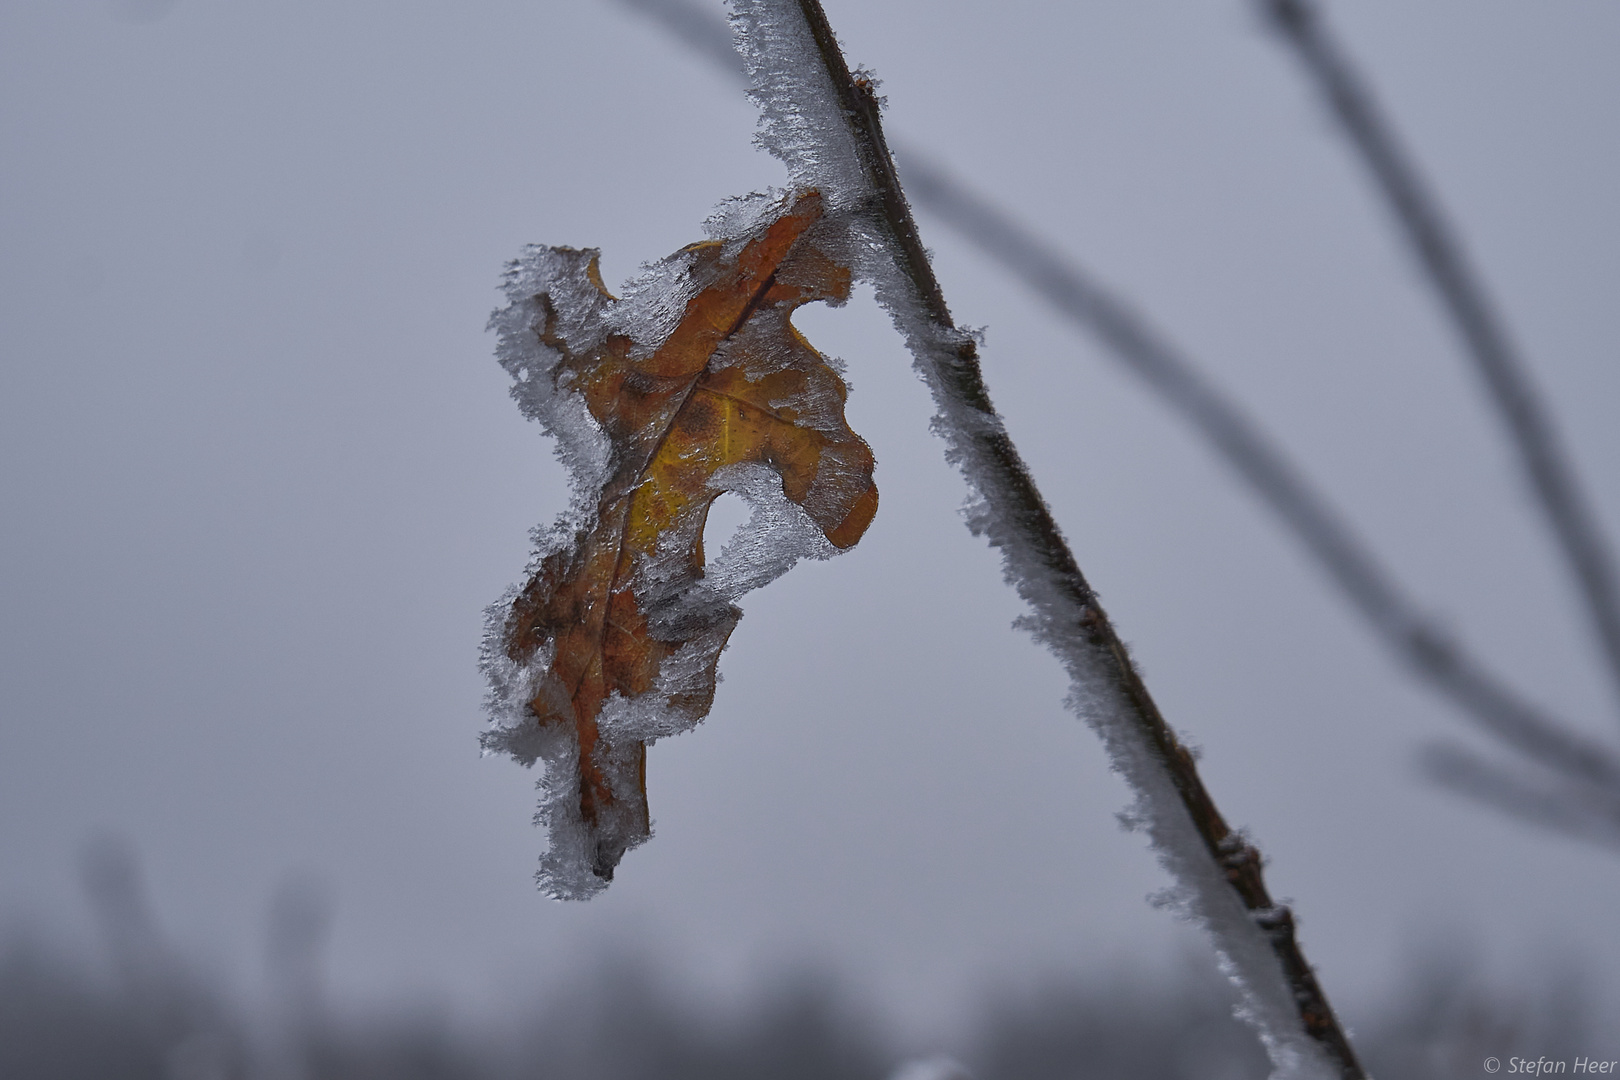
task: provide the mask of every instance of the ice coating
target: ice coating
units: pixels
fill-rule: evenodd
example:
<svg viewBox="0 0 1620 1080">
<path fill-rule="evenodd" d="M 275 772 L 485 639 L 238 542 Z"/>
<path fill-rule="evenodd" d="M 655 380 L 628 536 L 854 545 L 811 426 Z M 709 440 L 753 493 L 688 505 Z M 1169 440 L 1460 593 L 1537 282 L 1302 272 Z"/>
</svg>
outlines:
<svg viewBox="0 0 1620 1080">
<path fill-rule="evenodd" d="M 758 144 L 785 163 L 795 188 L 822 191 L 831 212 L 848 210 L 869 194 L 869 187 L 861 168 L 855 142 L 829 78 L 821 64 L 813 37 L 796 5 L 763 0 L 730 0 L 731 23 L 752 89 L 750 93 L 761 113 Z"/>
<path fill-rule="evenodd" d="M 791 327 L 790 314 L 803 303 L 846 299 L 851 275 L 834 254 L 840 231 L 828 225 L 820 193 L 802 190 L 791 196 L 756 196 L 727 203 L 708 224 L 712 238 L 647 267 L 614 298 L 599 281 L 596 251 L 530 246 L 505 274 L 507 305 L 492 316 L 499 360 L 514 379 L 512 393 L 523 412 L 554 437 L 574 488 L 569 508 L 549 530 L 538 531 L 527 582 L 490 607 L 482 660 L 491 687 L 485 748 L 544 766 L 538 820 L 551 837 L 538 874 L 542 889 L 558 898 L 583 898 L 605 887 L 624 853 L 651 835 L 645 791 L 646 746 L 691 727 L 707 714 L 716 688 L 718 658 L 740 616 L 735 600 L 787 571 L 799 558 L 825 558 L 859 540 L 877 507 L 871 452 L 843 421 L 844 386 L 836 370 Z M 706 560 L 701 541 L 709 506 L 730 491 L 752 506 L 752 517 L 714 558 Z"/>
<path fill-rule="evenodd" d="M 938 411 L 932 427 L 946 442 L 946 458 L 961 469 L 971 491 L 965 514 L 969 527 L 1001 552 L 1004 576 L 1031 608 L 1018 622 L 1063 663 L 1072 684 L 1065 704 L 1101 736 L 1113 766 L 1132 786 L 1136 802 L 1120 819 L 1147 835 L 1158 859 L 1175 883 L 1163 902 L 1207 930 L 1221 958 L 1222 968 L 1243 995 L 1239 1014 L 1255 1027 L 1271 1059 L 1273 1080 L 1315 1080 L 1339 1075 L 1318 1043 L 1304 1029 L 1290 987 L 1275 958 L 1262 914 L 1248 911 L 1209 852 L 1158 753 L 1138 726 L 1108 667 L 1115 659 L 1101 655 L 1083 629 L 1087 615 L 1084 591 L 1033 542 L 1021 518 L 1027 505 L 1020 492 L 1011 490 L 997 447 L 1008 444 L 1003 424 L 988 400 L 969 401 L 953 387 L 970 334 L 936 315 L 899 263 L 898 247 L 867 213 L 880 199 L 800 7 L 795 0 L 730 0 L 733 30 L 761 112 L 760 144 L 784 162 L 795 183 L 820 185 L 833 192 L 847 230 L 844 250 L 858 277 L 868 280 L 913 353 L 915 367 L 930 389 Z"/>
</svg>

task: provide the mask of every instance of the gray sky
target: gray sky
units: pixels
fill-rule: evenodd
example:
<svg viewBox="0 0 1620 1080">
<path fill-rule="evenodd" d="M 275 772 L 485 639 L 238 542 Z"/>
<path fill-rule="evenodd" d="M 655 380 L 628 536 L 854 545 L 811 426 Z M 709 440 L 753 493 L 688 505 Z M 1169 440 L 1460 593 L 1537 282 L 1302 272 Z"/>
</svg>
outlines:
<svg viewBox="0 0 1620 1080">
<path fill-rule="evenodd" d="M 481 609 L 522 573 L 529 528 L 558 512 L 566 495 L 546 443 L 517 415 L 483 329 L 503 264 L 527 241 L 600 247 L 610 283 L 693 239 L 716 201 L 781 180 L 778 164 L 752 149 L 753 110 L 720 75 L 617 5 L 392 0 L 68 0 L 0 7 L 0 922 L 90 940 L 76 859 L 87 838 L 112 830 L 138 846 L 160 915 L 190 950 L 252 981 L 270 895 L 289 872 L 323 876 L 336 895 L 331 981 L 347 1001 L 430 995 L 472 1011 L 614 944 L 666 958 L 717 994 L 790 960 L 845 970 L 882 1010 L 927 1024 L 992 977 L 1162 966 L 1197 939 L 1143 899 L 1165 883 L 1142 844 L 1113 821 L 1127 798 L 1090 733 L 1063 711 L 1059 667 L 1008 624 L 1020 611 L 990 552 L 959 523 L 962 488 L 927 431 L 930 405 L 871 299 L 797 319 L 814 344 L 850 363 L 850 422 L 875 448 L 883 507 L 852 553 L 798 570 L 747 601 L 710 720 L 649 753 L 654 840 L 627 857 L 610 892 L 586 905 L 558 905 L 534 892 L 533 774 L 478 754 Z M 850 56 L 882 76 L 892 125 L 1133 297 L 1240 396 L 1335 495 L 1435 611 L 1531 693 L 1613 739 L 1620 731 L 1576 607 L 1479 391 L 1384 215 L 1298 73 L 1243 3 L 827 2 Z M 1168 414 L 1092 347 L 925 216 L 919 221 L 958 319 L 987 327 L 986 376 L 1015 436 L 1172 723 L 1200 746 L 1211 791 L 1268 852 L 1272 890 L 1296 903 L 1308 955 L 1352 1016 L 1434 941 L 1456 939 L 1509 973 L 1574 956 L 1611 989 L 1620 963 L 1620 858 L 1527 829 L 1428 788 L 1411 764 L 1419 744 L 1465 730 L 1447 707 L 1398 673 L 1257 505 Z M 1335 3 L 1330 9 L 1433 178 L 1508 313 L 1610 528 L 1619 527 L 1620 215 L 1620 10 L 1605 2 Z"/>
</svg>

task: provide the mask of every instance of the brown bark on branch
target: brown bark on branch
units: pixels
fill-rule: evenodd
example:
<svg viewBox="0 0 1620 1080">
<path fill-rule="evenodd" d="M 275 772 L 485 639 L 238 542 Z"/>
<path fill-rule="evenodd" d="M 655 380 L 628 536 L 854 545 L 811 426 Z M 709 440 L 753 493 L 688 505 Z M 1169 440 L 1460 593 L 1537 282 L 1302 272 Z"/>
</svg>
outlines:
<svg viewBox="0 0 1620 1080">
<path fill-rule="evenodd" d="M 939 385 L 953 405 L 980 413 L 993 421 L 960 436 L 978 466 L 994 477 L 985 494 L 1006 504 L 996 508 L 1003 521 L 1014 523 L 1020 548 L 1037 559 L 1046 576 L 1063 591 L 1061 607 L 1073 613 L 1086 642 L 1127 707 L 1136 732 L 1165 771 L 1207 853 L 1266 940 L 1292 996 L 1302 1028 L 1345 1080 L 1362 1080 L 1366 1076 L 1297 942 L 1291 910 L 1272 900 L 1263 880 L 1261 853 L 1227 825 L 1199 777 L 1194 760 L 1164 720 L 1072 554 L 1028 470 L 999 420 L 984 384 L 974 343 L 959 334 L 923 247 L 882 132 L 879 101 L 870 82 L 850 73 L 819 0 L 797 0 L 850 128 L 877 202 L 876 216 L 890 243 L 894 260 L 915 293 L 914 302 L 937 328 L 961 340 L 949 362 L 938 365 Z"/>
<path fill-rule="evenodd" d="M 993 202 L 977 194 L 929 157 L 906 145 L 897 151 L 908 199 L 939 218 L 1062 315 L 1085 330 L 1198 432 L 1289 530 L 1394 657 L 1447 698 L 1472 722 L 1534 761 L 1573 779 L 1620 791 L 1620 757 L 1522 695 L 1434 620 L 1279 444 L 1142 313 Z M 732 75 L 747 79 L 726 27 L 713 13 L 687 0 L 621 0 L 651 18 Z M 1547 824 L 1546 814 L 1519 815 L 1535 824 Z M 1519 804 L 1495 802 L 1500 809 Z"/>
<path fill-rule="evenodd" d="M 941 217 L 1063 314 L 1087 329 L 1207 440 L 1220 457 L 1255 491 L 1306 549 L 1392 654 L 1451 700 L 1477 725 L 1536 761 L 1574 777 L 1620 790 L 1620 760 L 1608 749 L 1524 698 L 1431 619 L 1323 494 L 1313 486 L 1279 446 L 1148 321 L 992 205 L 971 195 L 933 166 L 903 157 L 918 204 Z"/>
</svg>

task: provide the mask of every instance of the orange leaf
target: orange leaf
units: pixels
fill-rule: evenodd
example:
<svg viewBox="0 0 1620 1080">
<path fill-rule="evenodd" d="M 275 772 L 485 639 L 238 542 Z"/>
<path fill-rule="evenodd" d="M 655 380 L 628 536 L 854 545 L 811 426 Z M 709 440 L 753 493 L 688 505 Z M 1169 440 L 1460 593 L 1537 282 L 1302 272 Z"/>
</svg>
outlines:
<svg viewBox="0 0 1620 1080">
<path fill-rule="evenodd" d="M 847 299 L 851 273 L 823 249 L 821 197 L 812 191 L 784 204 L 734 208 L 734 235 L 691 246 L 646 270 L 620 300 L 606 293 L 593 251 L 531 247 L 507 275 L 508 306 L 492 318 L 520 406 L 560 439 L 559 453 L 575 472 L 575 509 L 540 542 L 528 582 L 493 608 L 484 655 L 497 725 L 484 742 L 527 763 L 546 760 L 541 817 L 550 827 L 550 849 L 542 862 L 541 884 L 556 897 L 586 896 L 606 885 L 625 850 L 650 836 L 645 780 L 645 747 L 656 738 L 688 729 L 707 715 L 715 692 L 717 659 L 741 613 L 732 601 L 787 569 L 799 557 L 825 557 L 858 541 L 877 508 L 871 451 L 843 420 L 846 385 L 789 322 L 793 310 L 810 301 Z M 701 538 L 711 503 L 726 490 L 739 493 L 754 505 L 754 518 L 717 560 L 706 561 Z"/>
</svg>

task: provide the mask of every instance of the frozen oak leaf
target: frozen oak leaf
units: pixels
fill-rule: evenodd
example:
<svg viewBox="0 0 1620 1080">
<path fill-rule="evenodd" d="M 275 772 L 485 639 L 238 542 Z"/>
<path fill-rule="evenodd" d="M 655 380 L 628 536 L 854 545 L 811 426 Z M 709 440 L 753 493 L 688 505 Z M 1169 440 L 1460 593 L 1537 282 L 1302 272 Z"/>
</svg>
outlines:
<svg viewBox="0 0 1620 1080">
<path fill-rule="evenodd" d="M 532 246 L 507 272 L 508 304 L 491 318 L 519 406 L 559 440 L 558 454 L 573 473 L 574 507 L 539 541 L 527 582 L 492 607 L 482 662 L 491 681 L 494 727 L 483 737 L 486 748 L 545 765 L 539 817 L 551 834 L 538 879 L 553 897 L 585 897 L 605 887 L 624 852 L 651 835 L 645 783 L 646 746 L 656 738 L 689 729 L 707 714 L 715 692 L 717 660 L 741 614 L 733 601 L 806 557 L 824 558 L 856 543 L 877 509 L 872 453 L 843 419 L 846 387 L 836 371 L 791 325 L 790 314 L 805 302 L 846 300 L 852 276 L 835 254 L 842 232 L 824 219 L 822 197 L 810 191 L 781 202 L 760 197 L 736 203 L 709 224 L 714 237 L 648 267 L 616 299 L 601 284 L 596 251 Z M 712 501 L 729 490 L 752 504 L 752 518 L 715 559 L 705 560 L 702 535 Z"/>
</svg>

